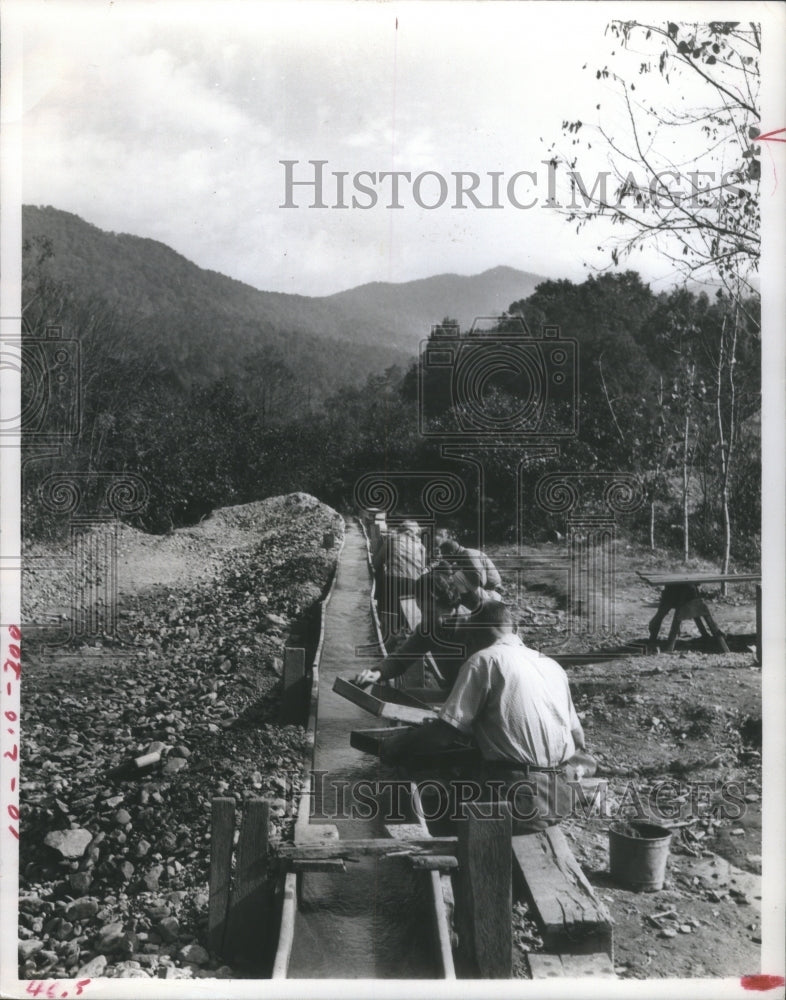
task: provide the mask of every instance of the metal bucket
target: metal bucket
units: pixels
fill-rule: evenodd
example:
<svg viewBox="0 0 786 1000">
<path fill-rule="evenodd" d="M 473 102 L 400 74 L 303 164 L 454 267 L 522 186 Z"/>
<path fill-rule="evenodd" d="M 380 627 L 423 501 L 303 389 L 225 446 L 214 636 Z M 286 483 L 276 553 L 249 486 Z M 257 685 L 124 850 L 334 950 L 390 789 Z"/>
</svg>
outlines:
<svg viewBox="0 0 786 1000">
<path fill-rule="evenodd" d="M 663 887 L 671 837 L 671 831 L 663 827 L 644 821 L 633 821 L 625 825 L 634 833 L 612 828 L 609 831 L 609 867 L 612 877 L 624 886 L 639 891 L 657 891 Z"/>
</svg>

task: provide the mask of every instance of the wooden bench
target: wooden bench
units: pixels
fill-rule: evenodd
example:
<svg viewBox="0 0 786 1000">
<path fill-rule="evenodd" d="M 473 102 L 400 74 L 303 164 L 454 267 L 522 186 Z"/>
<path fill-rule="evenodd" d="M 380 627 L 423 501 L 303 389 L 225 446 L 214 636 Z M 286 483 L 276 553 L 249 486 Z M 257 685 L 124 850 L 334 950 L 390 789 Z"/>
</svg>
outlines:
<svg viewBox="0 0 786 1000">
<path fill-rule="evenodd" d="M 570 849 L 561 828 L 554 826 L 542 832 L 512 836 L 512 844 L 514 873 L 543 939 L 545 952 L 529 955 L 533 978 L 560 975 L 590 975 L 614 977 L 612 919 L 606 906 L 599 900 Z M 585 966 L 592 972 L 577 971 Z"/>
<path fill-rule="evenodd" d="M 666 650 L 672 653 L 682 622 L 687 619 L 693 619 L 703 638 L 711 634 L 716 641 L 721 652 L 730 652 L 725 637 L 712 616 L 706 601 L 699 592 L 699 586 L 720 583 L 759 583 L 761 578 L 758 574 L 735 574 L 691 573 L 669 574 L 645 573 L 638 571 L 640 578 L 650 585 L 663 588 L 657 612 L 649 623 L 650 645 L 654 648 L 664 618 L 673 610 L 674 615 L 667 641 Z"/>
</svg>

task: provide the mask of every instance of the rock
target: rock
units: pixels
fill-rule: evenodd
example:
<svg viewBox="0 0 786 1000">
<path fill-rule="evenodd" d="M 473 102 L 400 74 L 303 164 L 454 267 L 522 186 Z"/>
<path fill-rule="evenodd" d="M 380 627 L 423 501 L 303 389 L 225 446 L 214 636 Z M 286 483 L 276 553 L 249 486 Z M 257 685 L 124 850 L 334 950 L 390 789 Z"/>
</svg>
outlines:
<svg viewBox="0 0 786 1000">
<path fill-rule="evenodd" d="M 159 921 L 171 915 L 171 909 L 166 903 L 160 900 L 154 900 L 145 907 L 146 914 L 154 921 Z"/>
<path fill-rule="evenodd" d="M 677 931 L 672 928 L 665 928 L 660 932 L 659 937 L 664 938 L 671 938 L 676 937 Z"/>
<path fill-rule="evenodd" d="M 125 936 L 124 927 L 121 922 L 112 922 L 103 926 L 98 935 L 96 942 L 96 948 L 101 952 L 111 953 L 122 948 Z"/>
<path fill-rule="evenodd" d="M 136 856 L 140 858 L 146 856 L 149 852 L 152 845 L 147 840 L 143 838 L 138 842 L 136 846 L 135 851 Z"/>
<path fill-rule="evenodd" d="M 187 765 L 186 759 L 182 757 L 173 757 L 168 758 L 163 768 L 162 772 L 165 776 L 177 773 Z"/>
<path fill-rule="evenodd" d="M 182 744 L 179 744 L 173 748 L 173 753 L 174 757 L 187 758 L 191 756 L 191 750 L 187 747 Z"/>
<path fill-rule="evenodd" d="M 20 942 L 18 946 L 18 952 L 21 959 L 25 960 L 43 949 L 44 944 L 41 940 L 35 939 L 28 939 L 28 940 Z"/>
<path fill-rule="evenodd" d="M 72 902 L 68 907 L 66 911 L 66 915 L 71 921 L 90 919 L 97 914 L 99 907 L 98 903 L 95 899 L 81 898 Z"/>
<path fill-rule="evenodd" d="M 96 957 L 92 958 L 78 969 L 74 978 L 79 979 L 97 979 L 102 973 L 106 967 L 106 955 L 96 955 Z"/>
<path fill-rule="evenodd" d="M 73 891 L 81 893 L 86 891 L 90 886 L 92 882 L 92 876 L 87 872 L 80 872 L 72 873 L 68 876 L 69 883 Z"/>
<path fill-rule="evenodd" d="M 92 834 L 88 831 L 80 828 L 50 832 L 44 839 L 44 843 L 58 852 L 64 858 L 70 859 L 82 857 L 93 838 Z"/>
<path fill-rule="evenodd" d="M 119 809 L 115 815 L 114 820 L 117 825 L 124 826 L 131 822 L 132 818 L 129 812 L 125 809 Z"/>
<path fill-rule="evenodd" d="M 125 882 L 129 881 L 133 876 L 135 869 L 133 864 L 129 861 L 124 861 L 118 866 L 118 870 Z"/>
<path fill-rule="evenodd" d="M 209 953 L 200 945 L 196 943 L 192 943 L 181 948 L 179 952 L 180 958 L 185 962 L 200 966 L 207 964 L 210 958 Z"/>
<path fill-rule="evenodd" d="M 176 941 L 180 930 L 179 921 L 174 917 L 166 917 L 157 924 L 155 928 L 165 942 L 172 942 Z"/>
<path fill-rule="evenodd" d="M 684 924 L 679 926 L 679 932 L 685 934 L 692 933 L 693 927 L 689 924 Z"/>
<path fill-rule="evenodd" d="M 159 883 L 160 877 L 164 870 L 164 865 L 158 864 L 151 867 L 151 869 L 143 875 L 142 880 L 145 887 L 148 891 L 157 891 L 159 887 Z"/>
</svg>

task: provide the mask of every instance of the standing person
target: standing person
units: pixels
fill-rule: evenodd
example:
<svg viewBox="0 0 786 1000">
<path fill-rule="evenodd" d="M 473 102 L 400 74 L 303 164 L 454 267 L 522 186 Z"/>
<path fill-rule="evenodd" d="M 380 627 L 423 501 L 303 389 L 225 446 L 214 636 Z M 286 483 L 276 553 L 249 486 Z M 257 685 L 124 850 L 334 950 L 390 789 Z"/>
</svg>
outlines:
<svg viewBox="0 0 786 1000">
<path fill-rule="evenodd" d="M 571 698 L 567 676 L 557 662 L 526 647 L 514 632 L 511 617 L 506 606 L 498 602 L 484 604 L 475 618 L 480 627 L 469 641 L 475 649 L 461 668 L 453 688 L 437 719 L 386 741 L 382 758 L 393 763 L 413 753 L 430 753 L 455 743 L 457 739 L 473 737 L 482 758 L 480 776 L 483 800 L 502 799 L 511 803 L 515 833 L 542 830 L 561 821 L 570 811 L 573 798 L 563 770 L 577 751 L 584 751 L 584 734 Z"/>
<path fill-rule="evenodd" d="M 383 590 L 380 608 L 392 617 L 393 631 L 398 631 L 400 626 L 400 599 L 406 597 L 414 597 L 419 607 L 421 603 L 419 582 L 427 568 L 427 554 L 421 542 L 419 525 L 414 520 L 405 520 L 396 531 L 388 534 L 382 541 L 373 559 L 373 566 L 376 578 L 383 580 Z"/>
<path fill-rule="evenodd" d="M 440 552 L 450 563 L 456 575 L 456 582 L 463 596 L 468 595 L 472 602 L 468 607 L 472 607 L 480 601 L 487 600 L 500 600 L 501 577 L 492 560 L 481 550 L 464 547 L 454 540 L 446 540 L 441 543 Z"/>
</svg>

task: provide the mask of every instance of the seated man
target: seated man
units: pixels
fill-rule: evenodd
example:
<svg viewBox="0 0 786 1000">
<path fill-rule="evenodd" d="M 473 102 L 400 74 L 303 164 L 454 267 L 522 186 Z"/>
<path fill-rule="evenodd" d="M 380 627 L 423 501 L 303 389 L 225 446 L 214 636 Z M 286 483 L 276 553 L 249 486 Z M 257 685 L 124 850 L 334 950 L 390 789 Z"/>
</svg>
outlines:
<svg viewBox="0 0 786 1000">
<path fill-rule="evenodd" d="M 478 626 L 468 642 L 475 650 L 465 662 L 437 719 L 386 741 L 382 759 L 392 763 L 414 753 L 428 753 L 448 746 L 462 737 L 473 737 L 481 756 L 482 800 L 501 798 L 511 802 L 514 833 L 541 830 L 560 821 L 571 810 L 572 796 L 564 775 L 564 767 L 578 750 L 584 750 L 584 735 L 571 698 L 567 676 L 557 662 L 526 647 L 514 632 L 508 607 L 496 602 L 484 604 L 476 616 Z"/>
</svg>

